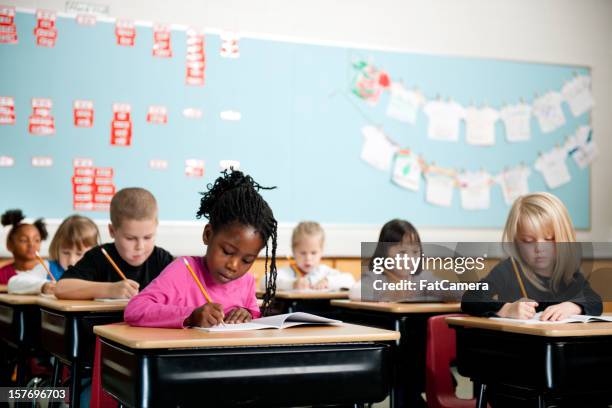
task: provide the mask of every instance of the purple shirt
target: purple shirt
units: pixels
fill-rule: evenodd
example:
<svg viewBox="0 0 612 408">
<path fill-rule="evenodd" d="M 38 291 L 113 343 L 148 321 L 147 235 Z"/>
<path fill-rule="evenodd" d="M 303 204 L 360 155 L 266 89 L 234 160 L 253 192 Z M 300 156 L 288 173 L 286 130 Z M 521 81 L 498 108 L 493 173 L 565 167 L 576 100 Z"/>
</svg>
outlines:
<svg viewBox="0 0 612 408">
<path fill-rule="evenodd" d="M 130 300 L 124 312 L 124 318 L 127 323 L 133 326 L 168 328 L 182 328 L 184 320 L 191 314 L 194 309 L 208 303 L 180 256 L 171 263 L 141 292 Z M 196 275 L 202 283 L 213 301 L 222 305 L 225 315 L 235 308 L 240 307 L 249 310 L 253 318 L 260 317 L 260 310 L 257 304 L 255 279 L 252 274 L 248 273 L 237 279 L 224 284 L 215 283 L 206 266 L 203 257 L 184 257 L 191 265 Z"/>
</svg>

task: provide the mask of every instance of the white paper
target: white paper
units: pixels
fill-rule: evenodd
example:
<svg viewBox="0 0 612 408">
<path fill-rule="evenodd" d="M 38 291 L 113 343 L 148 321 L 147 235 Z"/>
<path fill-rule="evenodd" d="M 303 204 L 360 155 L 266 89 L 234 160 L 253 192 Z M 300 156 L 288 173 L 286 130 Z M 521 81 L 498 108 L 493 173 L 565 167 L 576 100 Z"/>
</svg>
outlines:
<svg viewBox="0 0 612 408">
<path fill-rule="evenodd" d="M 502 317 L 491 317 L 491 319 L 501 321 L 530 324 L 551 324 L 574 323 L 581 323 L 604 322 L 612 322 L 612 316 L 607 316 L 577 315 L 572 315 L 568 318 L 556 321 L 545 320 L 545 321 L 540 320 L 543 312 L 538 312 L 530 319 L 500 318 Z"/>
<path fill-rule="evenodd" d="M 534 167 L 542 174 L 549 189 L 557 188 L 571 181 L 571 178 L 565 160 L 567 156 L 566 149 L 554 148 L 551 151 L 543 154 L 537 159 Z"/>
<path fill-rule="evenodd" d="M 424 96 L 419 91 L 411 90 L 407 90 L 401 83 L 393 82 L 390 88 L 390 98 L 386 113 L 390 117 L 406 123 L 414 124 L 417 118 L 418 110 L 425 100 Z"/>
<path fill-rule="evenodd" d="M 564 98 L 568 104 L 573 115 L 578 116 L 592 109 L 594 105 L 594 100 L 591 91 L 591 76 L 581 75 L 575 77 L 564 85 L 561 92 Z"/>
<path fill-rule="evenodd" d="M 528 178 L 531 173 L 530 169 L 526 166 L 517 166 L 517 167 L 504 171 L 499 175 L 497 180 L 501 187 L 504 200 L 507 205 L 512 205 L 517 198 L 521 196 L 529 193 Z"/>
<path fill-rule="evenodd" d="M 425 176 L 427 184 L 426 195 L 426 201 L 431 204 L 446 207 L 450 207 L 452 204 L 453 187 L 455 182 L 454 178 L 446 174 L 433 172 L 428 172 Z"/>
<path fill-rule="evenodd" d="M 392 178 L 393 182 L 400 186 L 413 191 L 418 191 L 420 187 L 421 173 L 422 171 L 418 155 L 411 151 L 404 150 L 396 153 Z"/>
<path fill-rule="evenodd" d="M 520 142 L 529 140 L 531 136 L 531 129 L 530 122 L 532 109 L 530 105 L 524 103 L 520 103 L 515 105 L 508 105 L 500 111 L 500 116 L 504 124 L 506 132 L 506 138 L 508 142 Z"/>
<path fill-rule="evenodd" d="M 533 113 L 538 119 L 542 132 L 547 133 L 551 132 L 562 126 L 566 123 L 564 114 L 561 105 L 563 98 L 559 92 L 548 92 L 548 93 L 536 99 L 533 104 Z"/>
<path fill-rule="evenodd" d="M 475 210 L 488 209 L 490 206 L 490 187 L 491 177 L 486 171 L 471 172 L 467 171 L 457 176 L 459 187 L 462 207 L 467 210 Z"/>
<path fill-rule="evenodd" d="M 335 325 L 343 323 L 339 320 L 329 319 L 324 317 L 302 312 L 291 313 L 265 317 L 253 320 L 247 323 L 227 324 L 220 325 L 207 328 L 193 327 L 196 329 L 211 332 L 223 332 L 240 331 L 266 329 L 272 328 L 281 329 L 302 325 Z"/>
<path fill-rule="evenodd" d="M 495 124 L 500 116 L 498 111 L 489 107 L 479 109 L 474 107 L 469 107 L 465 110 L 466 132 L 466 141 L 468 144 L 484 146 L 491 146 L 495 144 Z"/>
<path fill-rule="evenodd" d="M 361 153 L 361 159 L 375 168 L 382 171 L 389 171 L 394 156 L 398 149 L 378 128 L 371 126 L 366 126 L 362 128 L 362 133 L 364 138 L 364 142 Z"/>
<path fill-rule="evenodd" d="M 428 115 L 429 120 L 428 131 L 429 138 L 442 141 L 458 141 L 460 121 L 465 115 L 465 111 L 463 107 L 454 101 L 447 102 L 435 100 L 427 103 L 424 108 L 424 112 Z"/>
</svg>

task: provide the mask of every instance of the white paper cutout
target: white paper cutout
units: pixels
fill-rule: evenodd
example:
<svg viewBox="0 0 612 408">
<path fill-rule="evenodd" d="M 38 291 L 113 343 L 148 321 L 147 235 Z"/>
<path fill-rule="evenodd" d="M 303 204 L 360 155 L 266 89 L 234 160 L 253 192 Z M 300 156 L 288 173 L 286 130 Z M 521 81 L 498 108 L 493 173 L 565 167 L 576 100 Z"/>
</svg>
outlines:
<svg viewBox="0 0 612 408">
<path fill-rule="evenodd" d="M 469 107 L 465 110 L 466 132 L 466 142 L 469 144 L 483 146 L 491 146 L 495 144 L 495 124 L 499 117 L 498 111 L 489 107 L 479 109 L 474 107 Z"/>
<path fill-rule="evenodd" d="M 562 148 L 554 148 L 550 151 L 542 154 L 535 162 L 534 166 L 543 176 L 548 188 L 553 189 L 557 188 L 571 181 L 571 178 L 565 160 L 567 157 L 566 149 Z"/>
<path fill-rule="evenodd" d="M 568 103 L 570 110 L 574 116 L 578 116 L 592 109 L 594 105 L 594 100 L 591 91 L 591 76 L 581 75 L 575 77 L 564 85 L 561 91 L 563 97 Z"/>
<path fill-rule="evenodd" d="M 449 207 L 452 205 L 453 191 L 455 180 L 450 171 L 446 170 L 437 170 L 429 169 L 425 174 L 425 178 L 427 183 L 426 192 L 426 201 L 431 204 L 444 207 Z"/>
<path fill-rule="evenodd" d="M 462 207 L 467 210 L 477 210 L 488 209 L 490 206 L 490 202 L 491 176 L 485 171 L 481 171 L 473 172 L 467 171 L 456 176 L 458 181 Z"/>
<path fill-rule="evenodd" d="M 508 205 L 512 205 L 517 198 L 521 196 L 529 193 L 528 178 L 532 171 L 526 166 L 518 166 L 504 171 L 497 176 L 497 181 L 500 185 L 505 203 Z"/>
<path fill-rule="evenodd" d="M 418 191 L 420 187 L 421 173 L 422 172 L 419 157 L 413 152 L 409 150 L 401 150 L 395 155 L 394 168 L 392 178 L 393 182 L 400 186 L 413 191 Z"/>
<path fill-rule="evenodd" d="M 455 101 L 446 102 L 435 100 L 425 103 L 424 112 L 429 116 L 428 135 L 432 140 L 449 141 L 458 142 L 460 120 L 465 117 L 465 109 Z"/>
<path fill-rule="evenodd" d="M 551 91 L 533 101 L 533 113 L 537 118 L 542 132 L 547 133 L 551 132 L 562 126 L 566 123 L 565 117 L 561 105 L 563 99 L 562 95 L 558 92 Z"/>
<path fill-rule="evenodd" d="M 505 106 L 500 112 L 500 116 L 505 126 L 506 140 L 509 142 L 520 142 L 529 140 L 531 136 L 531 126 L 530 121 L 532 108 L 529 104 L 523 103 Z"/>
<path fill-rule="evenodd" d="M 398 149 L 398 147 L 391 142 L 380 130 L 372 126 L 366 126 L 362 128 L 362 132 L 364 140 L 361 153 L 361 159 L 375 168 L 382 171 L 389 171 L 394 156 Z"/>
<path fill-rule="evenodd" d="M 222 120 L 229 121 L 240 121 L 241 119 L 241 113 L 237 111 L 229 110 L 225 111 L 220 112 L 220 117 Z"/>
<path fill-rule="evenodd" d="M 415 124 L 420 106 L 425 102 L 425 98 L 420 91 L 412 90 L 406 90 L 402 83 L 394 82 L 390 88 L 390 98 L 386 113 L 390 117 L 406 123 Z"/>
</svg>

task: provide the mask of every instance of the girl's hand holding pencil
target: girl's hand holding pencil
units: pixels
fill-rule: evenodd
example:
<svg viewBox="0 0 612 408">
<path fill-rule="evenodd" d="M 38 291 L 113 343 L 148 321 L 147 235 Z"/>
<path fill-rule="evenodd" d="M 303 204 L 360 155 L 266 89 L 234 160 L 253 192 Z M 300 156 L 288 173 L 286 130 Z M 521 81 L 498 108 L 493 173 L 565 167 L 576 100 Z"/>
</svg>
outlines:
<svg viewBox="0 0 612 408">
<path fill-rule="evenodd" d="M 185 327 L 195 326 L 198 327 L 212 327 L 223 323 L 225 317 L 222 305 L 217 303 L 208 303 L 193 310 L 191 314 L 184 322 Z"/>
<path fill-rule="evenodd" d="M 538 303 L 530 299 L 522 298 L 514 302 L 504 304 L 500 310 L 496 313 L 499 317 L 521 319 L 525 320 L 530 319 L 535 315 Z"/>
</svg>

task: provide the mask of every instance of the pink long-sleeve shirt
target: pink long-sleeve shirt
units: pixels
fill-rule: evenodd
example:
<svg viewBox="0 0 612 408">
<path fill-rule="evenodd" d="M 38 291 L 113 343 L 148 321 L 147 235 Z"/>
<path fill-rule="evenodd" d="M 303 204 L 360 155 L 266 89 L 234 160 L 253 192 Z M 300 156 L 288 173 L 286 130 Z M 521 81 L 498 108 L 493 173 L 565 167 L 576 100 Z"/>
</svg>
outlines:
<svg viewBox="0 0 612 408">
<path fill-rule="evenodd" d="M 192 312 L 196 308 L 206 304 L 206 300 L 184 263 L 182 258 L 177 258 L 164 269 L 159 276 L 155 279 L 141 292 L 130 300 L 124 312 L 124 318 L 127 323 L 133 326 L 168 328 L 182 328 L 184 321 Z M 249 310 L 253 318 L 259 317 L 260 313 L 256 297 L 256 282 L 252 274 L 248 273 L 237 279 L 224 284 L 215 283 L 207 268 L 203 257 L 186 257 L 198 277 L 205 287 L 213 302 L 222 304 L 225 315 L 237 306 Z"/>
</svg>

